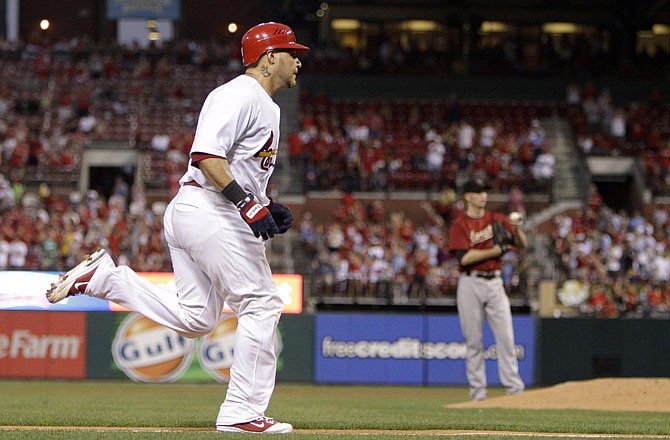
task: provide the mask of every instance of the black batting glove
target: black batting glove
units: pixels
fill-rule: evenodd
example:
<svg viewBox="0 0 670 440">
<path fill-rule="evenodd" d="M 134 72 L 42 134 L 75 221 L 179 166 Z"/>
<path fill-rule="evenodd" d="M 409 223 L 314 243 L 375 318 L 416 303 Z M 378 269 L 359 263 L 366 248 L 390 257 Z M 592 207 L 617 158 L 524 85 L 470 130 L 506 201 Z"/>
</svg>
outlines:
<svg viewBox="0 0 670 440">
<path fill-rule="evenodd" d="M 274 221 L 277 226 L 279 235 L 288 231 L 288 229 L 292 226 L 293 220 L 293 216 L 290 209 L 286 206 L 280 203 L 275 202 L 271 200 L 267 207 L 271 214 Z"/>
<path fill-rule="evenodd" d="M 248 193 L 245 198 L 236 205 L 243 219 L 249 226 L 256 237 L 261 237 L 265 240 L 271 238 L 278 232 L 278 228 L 269 210 L 265 207 L 257 202 L 253 194 Z"/>
</svg>

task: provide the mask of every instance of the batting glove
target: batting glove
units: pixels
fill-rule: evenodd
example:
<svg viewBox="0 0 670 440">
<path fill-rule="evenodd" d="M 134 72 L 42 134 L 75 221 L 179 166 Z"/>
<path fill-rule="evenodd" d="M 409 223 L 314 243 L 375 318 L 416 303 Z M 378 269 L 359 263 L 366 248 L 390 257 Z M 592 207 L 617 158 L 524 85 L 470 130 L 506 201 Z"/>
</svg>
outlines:
<svg viewBox="0 0 670 440">
<path fill-rule="evenodd" d="M 274 236 L 279 231 L 273 217 L 268 209 L 256 201 L 254 195 L 245 191 L 234 179 L 221 191 L 223 195 L 235 205 L 239 211 L 243 219 L 249 226 L 256 237 L 261 237 L 266 240 Z"/>
<path fill-rule="evenodd" d="M 278 229 L 278 233 L 282 234 L 288 231 L 288 230 L 292 225 L 293 220 L 293 216 L 290 209 L 286 206 L 280 203 L 275 202 L 271 200 L 267 207 L 271 214 Z"/>
<path fill-rule="evenodd" d="M 236 205 L 243 219 L 249 226 L 256 237 L 261 237 L 265 240 L 271 238 L 278 232 L 278 228 L 269 210 L 265 207 L 257 202 L 252 194 L 248 193 L 245 198 Z"/>
</svg>

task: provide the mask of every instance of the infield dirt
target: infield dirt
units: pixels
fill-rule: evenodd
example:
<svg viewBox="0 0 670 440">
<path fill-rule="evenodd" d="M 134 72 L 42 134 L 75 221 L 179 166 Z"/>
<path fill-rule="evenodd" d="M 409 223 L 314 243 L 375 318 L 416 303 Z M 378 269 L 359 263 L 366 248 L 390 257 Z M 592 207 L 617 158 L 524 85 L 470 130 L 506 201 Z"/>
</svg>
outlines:
<svg viewBox="0 0 670 440">
<path fill-rule="evenodd" d="M 502 396 L 492 398 L 482 401 L 474 401 L 449 405 L 450 408 L 505 408 L 528 409 L 578 409 L 616 411 L 639 411 L 670 412 L 670 378 L 603 378 L 593 380 L 568 382 L 550 387 L 535 390 L 531 389 L 519 395 Z"/>
</svg>

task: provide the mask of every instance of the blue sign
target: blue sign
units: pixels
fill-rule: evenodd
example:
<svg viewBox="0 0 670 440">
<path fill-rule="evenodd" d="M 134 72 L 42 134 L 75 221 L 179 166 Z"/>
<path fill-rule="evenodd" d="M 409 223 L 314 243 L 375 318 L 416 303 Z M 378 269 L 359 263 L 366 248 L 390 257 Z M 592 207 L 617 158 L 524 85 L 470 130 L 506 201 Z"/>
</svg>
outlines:
<svg viewBox="0 0 670 440">
<path fill-rule="evenodd" d="M 423 361 L 420 354 L 420 342 L 423 338 L 422 316 L 417 314 L 387 315 L 373 314 L 319 313 L 316 317 L 315 381 L 323 383 L 407 384 L 421 384 L 423 380 Z"/>
<path fill-rule="evenodd" d="M 466 347 L 457 316 L 427 315 L 428 337 L 426 343 L 432 353 L 426 357 L 427 367 L 427 374 L 426 383 L 433 385 L 439 385 L 468 384 L 465 365 Z M 516 351 L 520 375 L 526 386 L 534 385 L 535 345 L 534 317 L 526 316 L 514 316 L 513 321 Z M 494 336 L 489 326 L 485 322 L 483 340 L 484 348 L 487 383 L 491 385 L 501 385 L 498 373 L 498 366 Z"/>
<path fill-rule="evenodd" d="M 178 19 L 181 17 L 180 8 L 180 0 L 107 0 L 107 19 L 112 20 L 116 19 L 129 18 L 160 19 Z"/>
<path fill-rule="evenodd" d="M 457 315 L 344 313 L 320 313 L 316 316 L 315 379 L 316 383 L 448 385 L 467 385 L 465 362 L 466 348 Z M 534 317 L 513 317 L 520 374 L 526 385 L 533 385 L 535 357 Z M 486 348 L 486 358 L 487 380 L 490 385 L 500 385 L 497 369 L 494 338 L 490 329 L 486 324 L 484 331 L 484 344 Z"/>
</svg>

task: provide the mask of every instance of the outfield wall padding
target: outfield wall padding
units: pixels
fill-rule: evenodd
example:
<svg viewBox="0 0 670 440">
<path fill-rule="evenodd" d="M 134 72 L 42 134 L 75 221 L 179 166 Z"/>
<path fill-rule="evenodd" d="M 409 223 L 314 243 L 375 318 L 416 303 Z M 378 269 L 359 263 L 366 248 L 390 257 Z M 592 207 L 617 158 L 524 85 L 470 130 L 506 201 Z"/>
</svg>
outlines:
<svg viewBox="0 0 670 440">
<path fill-rule="evenodd" d="M 602 377 L 670 377 L 670 320 L 658 319 L 607 319 L 585 318 L 555 319 L 539 319 L 537 330 L 537 353 L 536 382 L 540 385 L 551 385 L 568 381 L 592 379 Z"/>
</svg>

